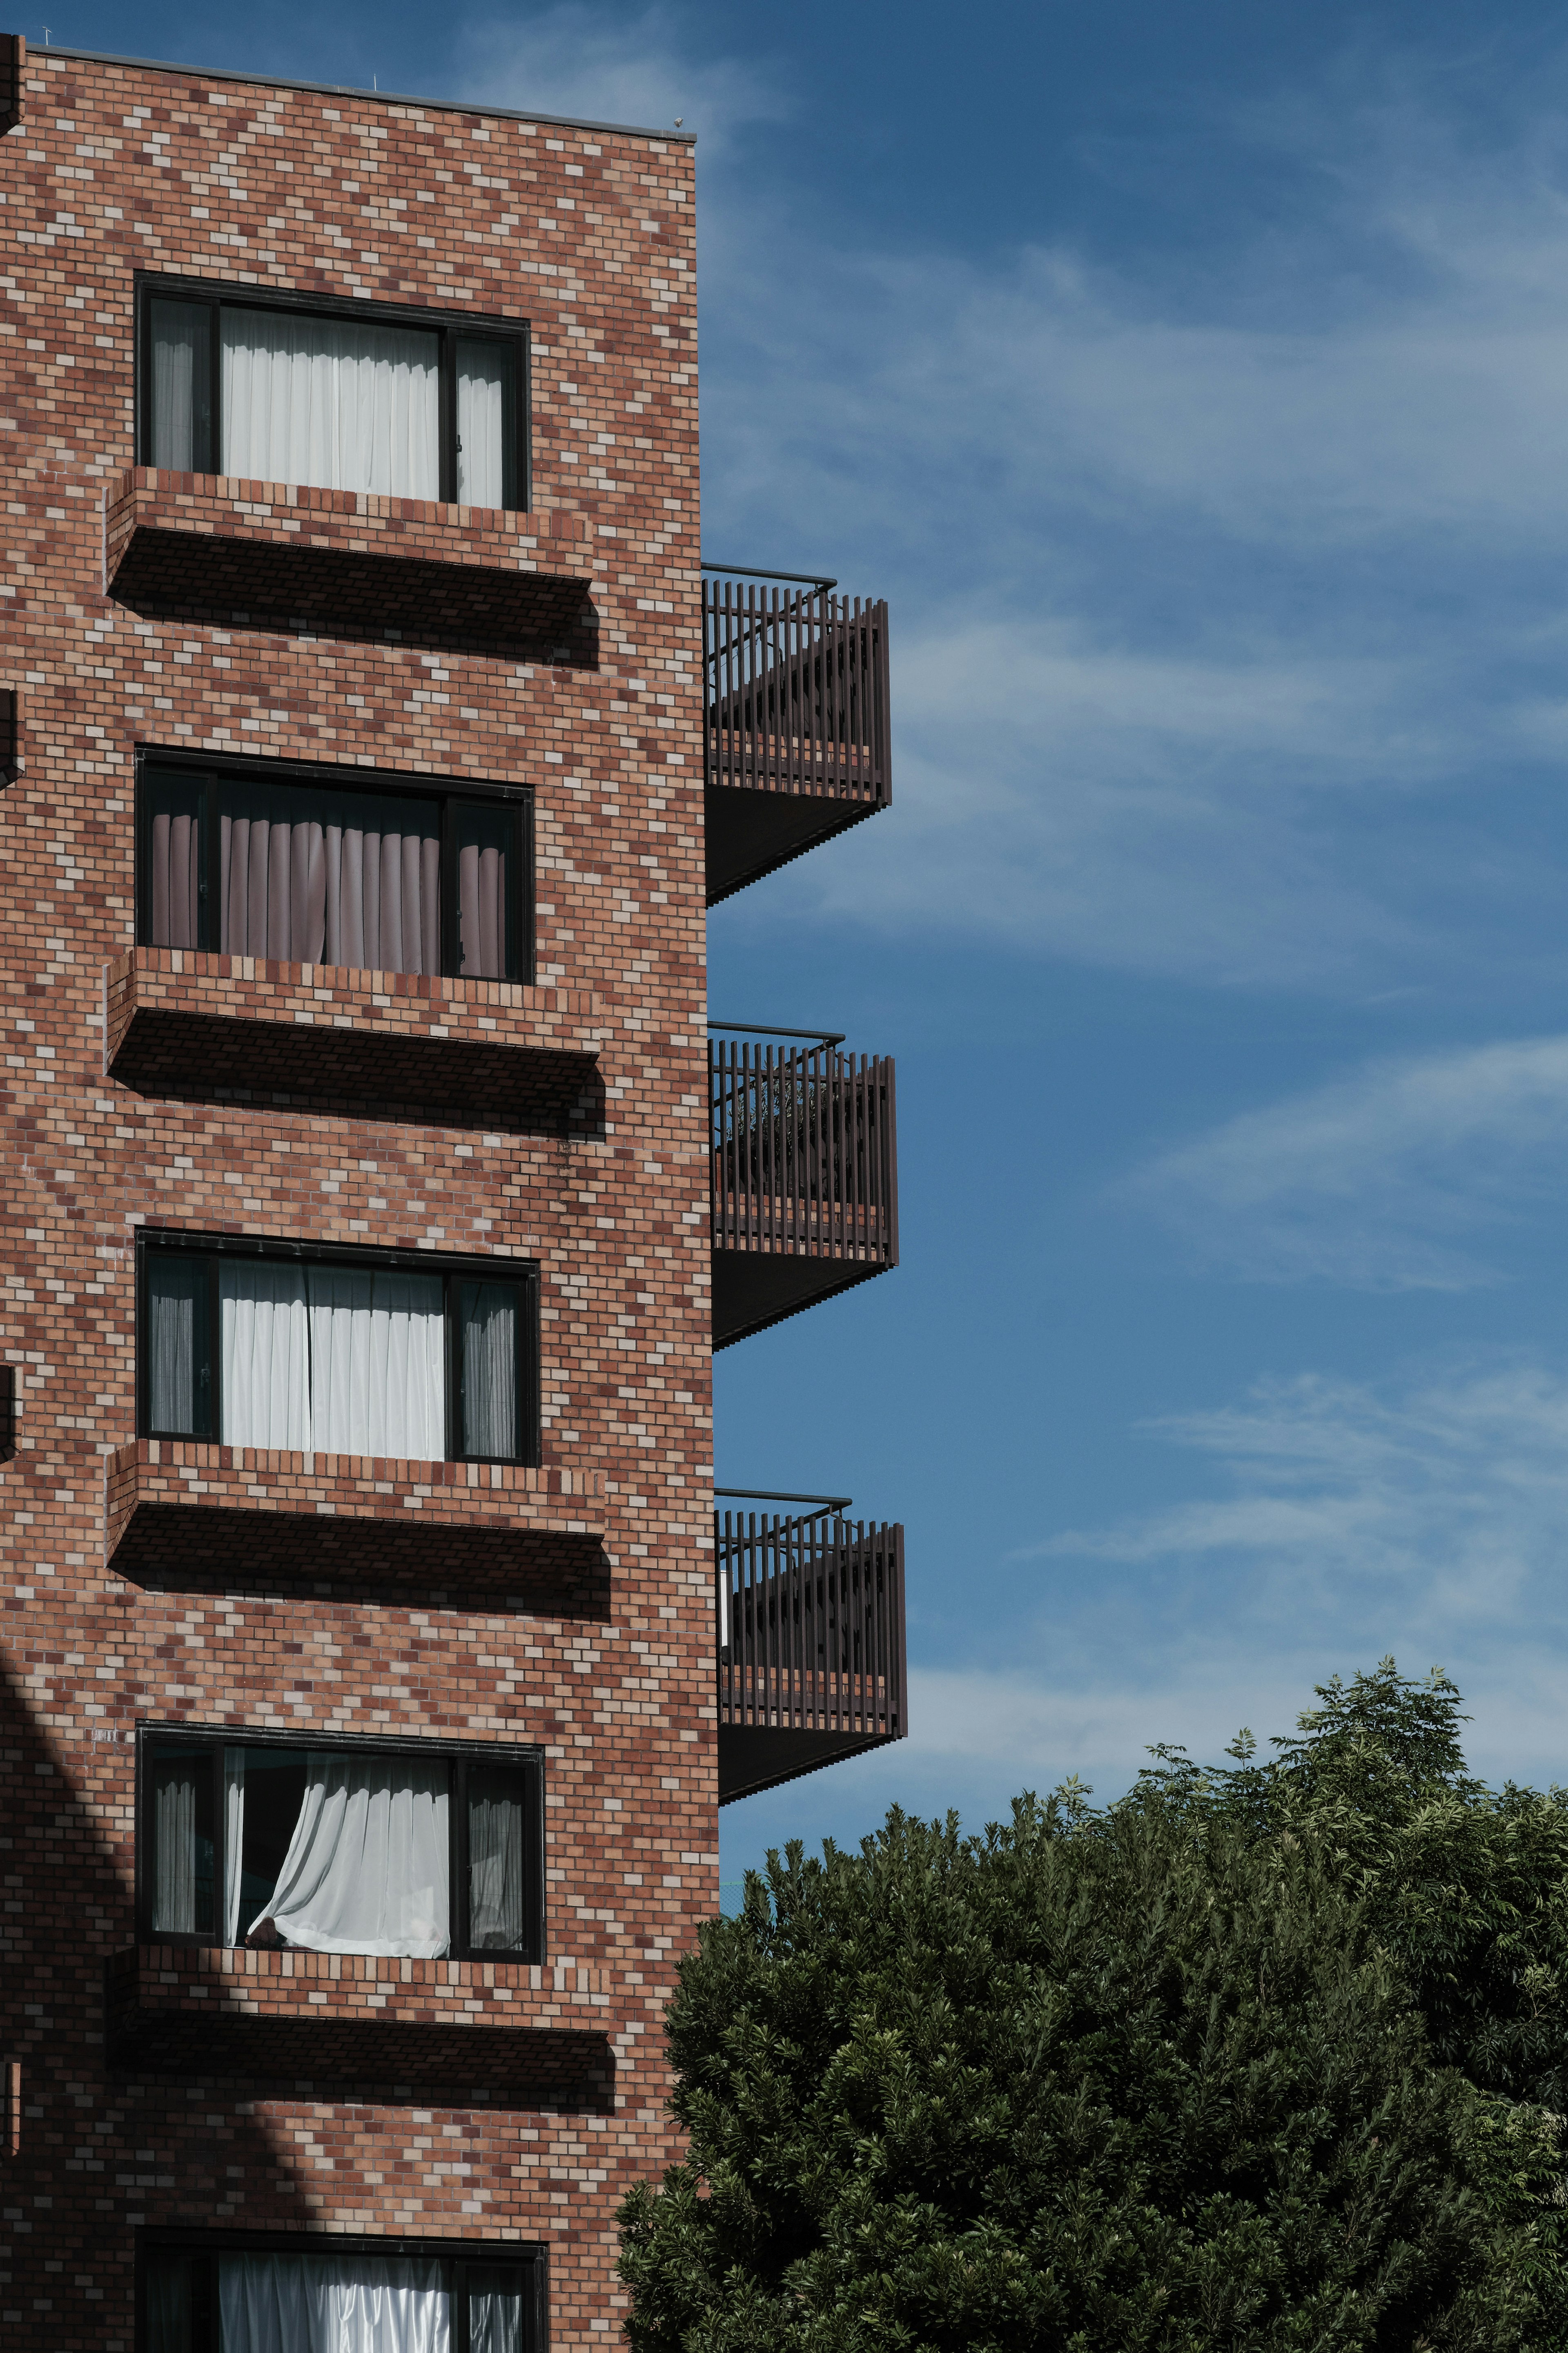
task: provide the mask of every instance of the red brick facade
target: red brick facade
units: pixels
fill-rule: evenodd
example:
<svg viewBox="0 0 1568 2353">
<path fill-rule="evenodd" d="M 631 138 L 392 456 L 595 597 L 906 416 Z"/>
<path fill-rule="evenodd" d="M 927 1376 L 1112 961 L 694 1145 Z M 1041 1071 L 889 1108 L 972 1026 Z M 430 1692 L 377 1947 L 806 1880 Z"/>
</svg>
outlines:
<svg viewBox="0 0 1568 2353">
<path fill-rule="evenodd" d="M 132 2353 L 135 2233 L 174 2224 L 544 2245 L 554 2348 L 616 2341 L 616 2204 L 669 2157 L 660 2013 L 717 1886 L 693 149 L 687 142 L 44 52 L 25 58 L 18 121 L 0 147 L 5 508 L 0 546 L 0 686 L 19 693 L 19 768 L 1 792 L 5 1276 L 0 1344 L 16 1386 L 14 1448 L 0 1466 L 4 2046 L 23 2067 L 19 2150 L 0 2153 L 0 2339 L 63 2353 Z M 136 1947 L 136 1728 L 148 1724 L 536 1744 L 545 1757 L 546 1928 L 543 1968 Z M 540 1267 L 542 1469 L 533 1472 L 137 1443 L 135 1235 L 146 1226 L 533 1261 Z M 530 984 L 427 980 L 136 948 L 133 810 L 138 746 L 526 786 L 533 794 L 536 965 Z M 302 294 L 484 311 L 531 329 L 532 512 L 501 515 L 137 470 L 135 271 Z"/>
</svg>

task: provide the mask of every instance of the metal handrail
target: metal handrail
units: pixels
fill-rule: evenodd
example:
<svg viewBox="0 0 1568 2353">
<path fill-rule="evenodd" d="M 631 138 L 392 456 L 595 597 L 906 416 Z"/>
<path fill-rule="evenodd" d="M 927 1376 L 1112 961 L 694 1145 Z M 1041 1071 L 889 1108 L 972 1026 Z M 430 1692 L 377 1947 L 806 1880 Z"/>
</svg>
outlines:
<svg viewBox="0 0 1568 2353">
<path fill-rule="evenodd" d="M 763 1491 L 715 1487 L 715 1496 L 750 1500 L 812 1504 L 820 1507 L 806 1516 L 816 1518 L 826 1513 L 847 1510 L 853 1502 L 852 1496 L 791 1493 L 787 1491 Z"/>
<path fill-rule="evenodd" d="M 768 1521 L 727 1512 L 715 1514 L 716 1658 L 719 1716 L 721 1725 L 838 1733 L 860 1741 L 897 1738 L 906 1733 L 903 1530 L 901 1525 L 817 1518 Z"/>
<path fill-rule="evenodd" d="M 810 586 L 828 590 L 837 586 L 837 579 L 826 575 L 796 574 L 766 568 L 712 563 L 703 559 L 700 567 L 703 572 L 748 577 L 774 579 Z"/>
<path fill-rule="evenodd" d="M 796 1029 L 772 1027 L 742 1021 L 728 1021 L 709 1016 L 706 1028 L 746 1035 L 760 1035 L 807 1039 L 832 1047 L 843 1044 L 847 1033 L 834 1033 L 817 1029 Z"/>
</svg>

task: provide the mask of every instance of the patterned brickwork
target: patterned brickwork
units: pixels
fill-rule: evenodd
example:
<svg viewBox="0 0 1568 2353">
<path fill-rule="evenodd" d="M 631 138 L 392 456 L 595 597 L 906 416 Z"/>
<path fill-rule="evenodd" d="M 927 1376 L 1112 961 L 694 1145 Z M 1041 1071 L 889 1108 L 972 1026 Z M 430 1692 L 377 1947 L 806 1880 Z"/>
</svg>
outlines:
<svg viewBox="0 0 1568 2353">
<path fill-rule="evenodd" d="M 131 2263 L 140 2222 L 540 2241 L 550 2248 L 552 2346 L 615 2341 L 615 2205 L 671 2154 L 660 2026 L 676 1961 L 717 1901 L 693 174 L 689 144 L 47 53 L 26 58 L 20 121 L 0 143 L 1 688 L 20 691 L 19 763 L 0 797 L 5 1277 L 0 1349 L 17 1378 L 16 1453 L 0 1465 L 4 2051 L 24 2062 L 23 2151 L 3 2169 L 0 2337 L 79 2353 L 132 2353 Z M 483 1973 L 392 1980 L 133 1955 L 135 1730 L 139 1722 L 538 1743 L 546 1757 L 547 1966 L 517 1993 L 520 2027 L 474 2023 Z M 135 1445 L 134 1235 L 142 1223 L 537 1261 L 542 1299 L 543 1484 L 167 1459 Z M 138 744 L 527 784 L 536 797 L 536 990 L 134 955 L 133 773 Z M 501 517 L 142 477 L 133 471 L 135 270 L 527 320 L 532 352 L 532 512 Z M 468 1100 L 458 1123 L 353 1113 L 279 1062 L 278 1032 L 318 1027 L 380 1049 L 595 1057 L 593 1117 L 526 1127 Z M 461 598 L 537 593 L 557 580 L 560 612 L 495 629 Z M 453 2098 L 452 2038 L 497 2052 L 468 2097 Z M 246 1039 L 215 1076 L 178 1018 Z M 497 1585 L 472 1567 L 496 1521 L 518 1556 Z M 247 550 L 247 604 L 198 566 Z M 157 552 L 152 584 L 119 579 L 142 541 Z M 144 1018 L 164 1059 L 121 1063 Z M 414 1521 L 422 1557 L 395 1549 Z"/>
</svg>

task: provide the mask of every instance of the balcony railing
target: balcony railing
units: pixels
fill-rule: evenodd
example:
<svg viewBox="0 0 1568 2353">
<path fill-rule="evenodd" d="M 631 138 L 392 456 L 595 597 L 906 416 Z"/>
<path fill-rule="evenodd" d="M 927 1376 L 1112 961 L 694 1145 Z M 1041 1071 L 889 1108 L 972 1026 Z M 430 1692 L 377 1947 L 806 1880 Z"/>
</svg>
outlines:
<svg viewBox="0 0 1568 2353">
<path fill-rule="evenodd" d="M 836 583 L 793 585 L 777 576 L 721 577 L 710 571 L 703 585 L 705 674 L 708 900 L 712 904 L 886 805 L 890 797 L 890 711 L 887 604 L 835 594 Z"/>
<path fill-rule="evenodd" d="M 721 1802 L 752 1793 L 907 1733 L 903 1527 L 845 1519 L 830 1508 L 807 1516 L 723 1510 L 715 1514 L 717 1668 Z"/>
<path fill-rule="evenodd" d="M 898 1263 L 895 1079 L 893 1060 L 844 1053 L 837 1035 L 762 1030 L 751 1036 L 710 1039 L 710 1187 L 714 1347 L 723 1346 Z M 774 1044 L 772 1039 L 815 1036 L 816 1044 Z"/>
</svg>

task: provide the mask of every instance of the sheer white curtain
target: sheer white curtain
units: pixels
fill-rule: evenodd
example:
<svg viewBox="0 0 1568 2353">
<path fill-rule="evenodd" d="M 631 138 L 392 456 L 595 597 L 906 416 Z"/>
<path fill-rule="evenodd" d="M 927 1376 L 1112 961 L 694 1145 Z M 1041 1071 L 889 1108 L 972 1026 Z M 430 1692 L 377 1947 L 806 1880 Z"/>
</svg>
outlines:
<svg viewBox="0 0 1568 2353">
<path fill-rule="evenodd" d="M 497 344 L 459 339 L 457 348 L 457 484 L 458 503 L 476 507 L 500 509 L 503 503 L 504 465 L 503 442 L 505 407 L 504 354 Z"/>
<path fill-rule="evenodd" d="M 224 307 L 221 317 L 222 471 L 225 475 L 432 500 L 439 497 L 439 338 L 428 332 L 350 321 Z"/>
<path fill-rule="evenodd" d="M 437 2261 L 354 2255 L 339 2257 L 220 2254 L 218 2292 L 222 2353 L 451 2353 L 450 2300 Z"/>
<path fill-rule="evenodd" d="M 469 1936 L 473 1947 L 513 1951 L 523 1942 L 523 1795 L 515 1777 L 473 1768 L 468 1776 Z"/>
<path fill-rule="evenodd" d="M 464 1452 L 468 1456 L 513 1458 L 517 1451 L 517 1292 L 514 1284 L 481 1283 L 459 1285 L 461 1333 Z"/>
<path fill-rule="evenodd" d="M 363 1760 L 312 1751 L 308 1759 L 305 1796 L 272 1897 L 247 1931 L 252 1933 L 268 1917 L 288 1943 L 314 1950 L 428 1957 L 443 1957 L 449 1948 L 447 1766 L 401 1756 Z"/>
<path fill-rule="evenodd" d="M 314 1266 L 309 1271 L 310 1377 L 310 1444 L 312 1451 L 436 1461 L 445 1454 L 444 1374 L 445 1334 L 443 1287 L 440 1277 Z"/>
<path fill-rule="evenodd" d="M 160 1433 L 193 1433 L 196 1428 L 195 1364 L 197 1309 L 205 1295 L 204 1269 L 170 1252 L 149 1253 L 147 1285 L 148 1409 L 150 1429 Z"/>
<path fill-rule="evenodd" d="M 187 472 L 195 469 L 195 382 L 198 351 L 206 362 L 207 306 L 160 301 L 152 304 L 153 382 L 152 462 L 157 468 Z"/>
<path fill-rule="evenodd" d="M 220 1269 L 221 1442 L 231 1446 L 306 1451 L 310 1451 L 309 1335 L 304 1270 L 299 1266 L 225 1261 Z"/>
<path fill-rule="evenodd" d="M 245 1753 L 242 1748 L 226 1747 L 224 1756 L 225 1843 L 224 1852 L 223 1941 L 226 1947 L 237 1947 L 239 1937 L 245 1807 Z"/>
<path fill-rule="evenodd" d="M 434 1461 L 445 1455 L 445 1318 L 441 1278 L 391 1271 L 225 1261 L 219 1273 L 223 1443 L 254 1448 Z"/>
<path fill-rule="evenodd" d="M 205 1769 L 205 1759 L 158 1757 L 153 1764 L 153 1840 L 154 1878 L 153 1926 L 155 1933 L 191 1934 L 196 1930 L 195 1876 L 196 1770 Z"/>
<path fill-rule="evenodd" d="M 514 2271 L 468 2269 L 469 2353 L 522 2353 L 522 2292 Z"/>
</svg>

